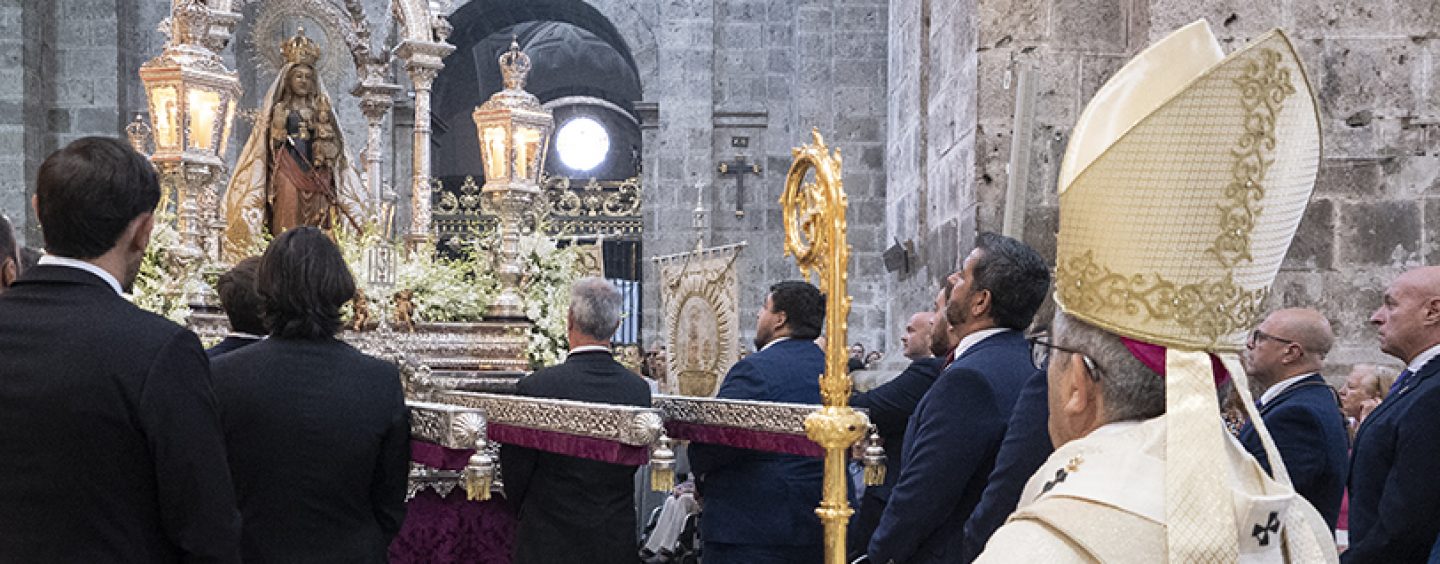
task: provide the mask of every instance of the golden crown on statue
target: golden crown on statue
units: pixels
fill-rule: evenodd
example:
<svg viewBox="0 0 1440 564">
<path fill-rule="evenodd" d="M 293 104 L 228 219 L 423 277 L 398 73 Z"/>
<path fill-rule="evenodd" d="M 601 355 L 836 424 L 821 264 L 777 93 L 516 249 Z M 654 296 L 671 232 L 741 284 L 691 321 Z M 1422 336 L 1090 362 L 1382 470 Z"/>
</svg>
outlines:
<svg viewBox="0 0 1440 564">
<path fill-rule="evenodd" d="M 299 27 L 295 36 L 283 42 L 281 48 L 283 56 L 288 64 L 300 64 L 312 66 L 320 59 L 320 49 L 318 45 L 307 37 L 303 27 Z"/>
</svg>

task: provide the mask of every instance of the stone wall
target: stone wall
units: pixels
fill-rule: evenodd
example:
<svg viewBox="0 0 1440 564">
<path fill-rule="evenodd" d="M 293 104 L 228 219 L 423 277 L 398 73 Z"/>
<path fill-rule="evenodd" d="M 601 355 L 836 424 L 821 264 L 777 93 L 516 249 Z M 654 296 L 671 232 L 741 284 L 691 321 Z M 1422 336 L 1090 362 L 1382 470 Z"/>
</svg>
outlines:
<svg viewBox="0 0 1440 564">
<path fill-rule="evenodd" d="M 1349 363 L 1374 361 L 1398 364 L 1378 351 L 1378 342 L 1367 321 L 1388 282 L 1403 269 L 1440 261 L 1440 168 L 1440 86 L 1434 83 L 1440 67 L 1440 5 L 1430 0 L 1402 0 L 1386 4 L 1284 0 L 1275 2 L 1139 0 L 980 0 L 979 75 L 980 79 L 976 169 L 980 229 L 1001 230 L 1011 142 L 1017 68 L 1029 67 L 1036 83 L 1033 128 L 1028 133 L 1029 158 L 1024 238 L 1052 259 L 1057 218 L 1055 191 L 1056 176 L 1070 128 L 1080 110 L 1103 81 L 1140 48 L 1194 19 L 1206 18 L 1228 51 L 1273 27 L 1284 27 L 1296 42 L 1320 101 L 1324 131 L 1324 159 L 1314 196 L 1276 285 L 1272 306 L 1318 306 L 1334 324 L 1340 340 L 1328 359 L 1331 379 L 1342 378 Z"/>
<path fill-rule="evenodd" d="M 977 7 L 974 1 L 928 0 L 896 0 L 890 4 L 889 38 L 887 159 L 888 193 L 885 244 L 911 241 L 917 254 L 909 272 L 881 273 L 887 294 L 875 303 L 886 311 L 887 358 L 899 358 L 899 335 L 912 312 L 932 310 L 934 298 L 944 277 L 956 270 L 973 243 L 978 210 L 975 175 L 977 116 Z"/>
<path fill-rule="evenodd" d="M 856 301 L 850 317 L 850 339 L 872 348 L 885 342 L 889 332 L 885 316 L 883 270 L 879 253 L 888 244 L 884 234 L 887 10 L 882 0 L 821 0 L 803 3 L 757 0 L 657 2 L 654 74 L 647 72 L 645 56 L 637 56 L 646 100 L 658 110 L 658 118 L 645 132 L 645 255 L 658 256 L 692 249 L 697 233 L 691 228 L 697 193 L 708 212 L 702 237 L 708 245 L 748 243 L 736 266 L 740 277 L 740 338 L 748 348 L 757 314 L 770 284 L 800 276 L 792 258 L 783 257 L 783 225 L 778 201 L 794 147 L 810 141 L 810 128 L 819 128 L 829 146 L 842 150 L 844 183 L 849 197 L 849 240 L 852 247 L 849 292 Z M 658 283 L 652 263 L 645 264 L 644 333 L 647 344 L 661 337 Z M 718 175 L 717 164 L 741 156 L 762 166 L 762 174 L 746 176 L 743 198 L 737 194 L 735 178 Z M 621 25 L 622 34 L 644 33 Z M 735 146 L 735 138 L 745 138 L 745 147 Z M 607 16 L 616 13 L 595 2 Z M 737 197 L 745 213 L 736 215 Z"/>
<path fill-rule="evenodd" d="M 28 8 L 22 7 L 21 0 L 2 0 L 0 4 L 0 213 L 11 219 L 23 242 L 29 226 L 33 224 L 25 189 L 28 166 L 27 140 L 31 130 L 43 128 L 43 119 L 36 119 L 26 96 L 27 86 L 31 86 L 35 77 L 36 61 L 41 55 L 39 45 L 28 46 L 25 24 Z"/>
</svg>

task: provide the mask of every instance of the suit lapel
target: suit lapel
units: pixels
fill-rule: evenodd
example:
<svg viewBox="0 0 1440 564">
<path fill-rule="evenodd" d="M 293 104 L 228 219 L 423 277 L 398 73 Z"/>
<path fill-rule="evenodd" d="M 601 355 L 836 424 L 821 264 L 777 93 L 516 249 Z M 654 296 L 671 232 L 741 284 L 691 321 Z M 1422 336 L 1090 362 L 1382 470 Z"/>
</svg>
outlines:
<svg viewBox="0 0 1440 564">
<path fill-rule="evenodd" d="M 1378 407 L 1366 418 L 1357 431 L 1355 438 L 1352 444 L 1357 445 L 1361 444 L 1361 439 L 1373 421 L 1378 420 L 1378 416 L 1388 413 L 1391 407 L 1398 403 L 1402 399 L 1437 372 L 1440 372 L 1440 355 L 1428 361 L 1417 373 L 1410 376 L 1405 386 L 1389 397 L 1382 401 Z"/>
</svg>

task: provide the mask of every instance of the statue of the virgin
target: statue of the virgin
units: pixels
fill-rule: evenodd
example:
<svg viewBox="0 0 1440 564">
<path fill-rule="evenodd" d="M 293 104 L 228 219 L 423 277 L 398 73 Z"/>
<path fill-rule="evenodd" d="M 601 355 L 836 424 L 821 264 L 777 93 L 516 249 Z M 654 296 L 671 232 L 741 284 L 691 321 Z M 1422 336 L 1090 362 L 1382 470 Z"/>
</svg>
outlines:
<svg viewBox="0 0 1440 564">
<path fill-rule="evenodd" d="M 349 165 L 342 136 L 330 99 L 318 77 L 315 66 L 321 49 L 304 35 L 303 27 L 296 36 L 284 42 L 281 49 L 286 62 L 269 90 L 229 183 L 225 198 L 227 224 L 225 238 L 225 256 L 232 261 L 259 252 L 264 233 L 274 236 L 297 226 L 315 226 L 323 229 L 346 228 L 359 229 L 366 218 L 364 193 L 358 174 Z"/>
</svg>

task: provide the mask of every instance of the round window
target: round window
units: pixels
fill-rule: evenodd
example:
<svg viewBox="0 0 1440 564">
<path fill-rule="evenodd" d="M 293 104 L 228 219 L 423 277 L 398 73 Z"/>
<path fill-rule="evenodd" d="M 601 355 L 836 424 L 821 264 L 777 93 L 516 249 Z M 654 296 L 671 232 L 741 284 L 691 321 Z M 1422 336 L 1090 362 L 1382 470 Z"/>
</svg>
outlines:
<svg viewBox="0 0 1440 564">
<path fill-rule="evenodd" d="M 609 150 L 609 138 L 605 128 L 596 121 L 588 117 L 579 117 L 567 121 L 559 130 L 556 140 L 556 149 L 561 160 L 567 167 L 577 171 L 589 171 L 603 162 Z"/>
</svg>

